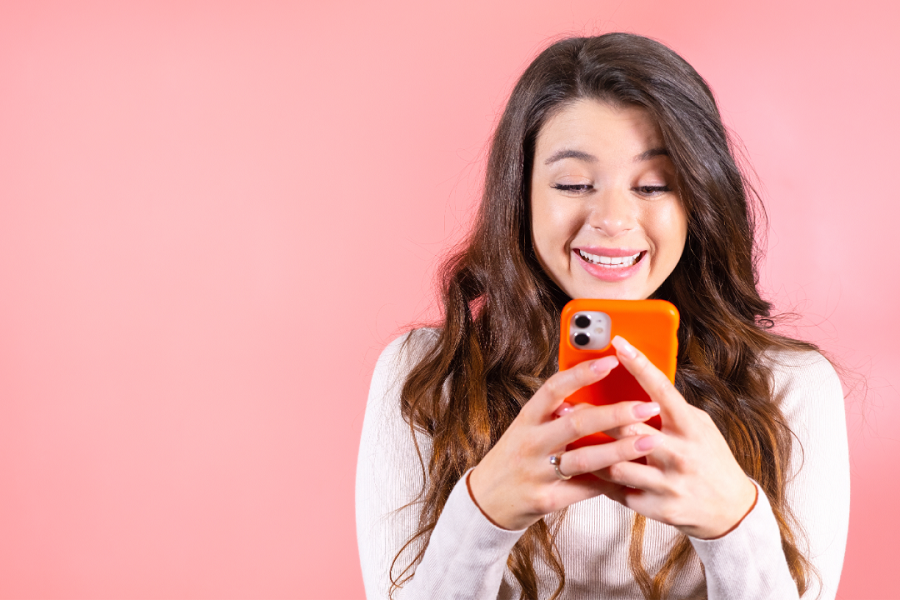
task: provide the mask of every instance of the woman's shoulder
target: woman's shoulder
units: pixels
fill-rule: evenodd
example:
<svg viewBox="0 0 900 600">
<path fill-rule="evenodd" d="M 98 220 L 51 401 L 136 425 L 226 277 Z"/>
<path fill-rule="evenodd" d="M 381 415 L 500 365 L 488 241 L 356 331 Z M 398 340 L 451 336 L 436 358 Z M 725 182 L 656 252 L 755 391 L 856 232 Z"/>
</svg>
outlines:
<svg viewBox="0 0 900 600">
<path fill-rule="evenodd" d="M 439 336 L 440 329 L 431 327 L 421 327 L 412 329 L 401 334 L 388 343 L 380 354 L 376 367 L 376 372 L 381 368 L 395 370 L 405 367 L 404 371 L 407 371 L 421 360 L 434 346 Z"/>
<path fill-rule="evenodd" d="M 806 373 L 821 373 L 834 372 L 834 368 L 831 362 L 818 350 L 808 349 L 796 349 L 772 347 L 762 353 L 760 357 L 761 362 L 771 369 L 775 373 L 795 374 L 799 372 Z"/>
<path fill-rule="evenodd" d="M 773 396 L 780 405 L 783 412 L 787 415 L 794 412 L 804 412 L 812 408 L 827 408 L 843 410 L 843 391 L 840 379 L 831 361 L 821 353 L 815 350 L 781 349 L 773 348 L 763 353 L 760 360 L 771 372 Z"/>
<path fill-rule="evenodd" d="M 439 329 L 422 327 L 410 330 L 393 339 L 382 351 L 376 363 L 372 377 L 371 390 L 380 389 L 384 393 L 402 383 L 413 367 L 421 361 L 434 346 L 439 336 Z"/>
<path fill-rule="evenodd" d="M 776 380 L 818 380 L 822 378 L 836 378 L 837 374 L 831 361 L 817 350 L 809 349 L 798 349 L 770 348 L 760 355 L 760 361 L 771 370 Z"/>
</svg>

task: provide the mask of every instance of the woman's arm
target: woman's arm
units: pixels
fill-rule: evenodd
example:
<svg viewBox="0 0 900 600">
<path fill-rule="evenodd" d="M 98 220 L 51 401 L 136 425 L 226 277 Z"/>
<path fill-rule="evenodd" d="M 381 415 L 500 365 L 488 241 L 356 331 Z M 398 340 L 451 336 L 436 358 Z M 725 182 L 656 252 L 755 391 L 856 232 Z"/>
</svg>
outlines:
<svg viewBox="0 0 900 600">
<path fill-rule="evenodd" d="M 791 430 L 796 435 L 792 460 L 791 476 L 788 481 L 787 499 L 806 533 L 808 544 L 800 544 L 819 573 L 822 592 L 819 600 L 832 600 L 836 595 L 844 558 L 849 522 L 850 500 L 850 476 L 848 443 L 843 392 L 840 381 L 831 364 L 820 353 L 786 353 L 774 358 L 773 371 L 776 393 Z M 815 598 L 819 591 L 818 580 L 813 576 L 810 590 L 803 598 Z"/>
<path fill-rule="evenodd" d="M 357 536 L 366 595 L 371 600 L 388 599 L 392 561 L 418 528 L 420 506 L 414 505 L 400 510 L 404 505 L 415 501 L 423 483 L 422 472 L 408 424 L 400 415 L 400 392 L 407 373 L 434 338 L 434 331 L 417 330 L 392 342 L 381 355 L 374 371 L 362 432 L 357 470 L 356 493 Z M 463 479 L 453 490 L 435 529 L 422 562 L 416 568 L 415 577 L 394 594 L 394 599 L 448 597 L 473 599 L 496 598 L 509 553 L 523 531 L 508 531 L 493 526 L 472 502 Z M 395 578 L 408 565 L 421 546 L 417 545 L 407 549 L 393 567 Z M 417 438 L 426 466 L 430 455 L 430 439 L 419 434 Z"/>
<path fill-rule="evenodd" d="M 361 436 L 356 477 L 356 518 L 358 545 L 366 595 L 368 599 L 387 598 L 390 587 L 389 573 L 392 560 L 414 532 L 419 512 L 413 507 L 394 513 L 415 499 L 422 486 L 421 470 L 417 464 L 415 447 L 409 429 L 400 416 L 399 394 L 402 380 L 409 368 L 409 355 L 415 342 L 421 343 L 431 334 L 423 331 L 410 333 L 391 342 L 380 355 L 373 373 Z M 422 435 L 419 439 L 420 448 L 427 453 L 429 449 L 427 440 Z M 406 352 L 402 353 L 405 344 Z"/>
<path fill-rule="evenodd" d="M 842 387 L 832 365 L 818 353 L 781 352 L 772 357 L 775 396 L 795 437 L 786 497 L 807 537 L 798 536 L 799 548 L 810 560 L 817 573 L 808 578 L 808 589 L 802 598 L 832 600 L 836 595 L 843 562 L 849 519 L 849 460 Z M 767 502 L 756 508 L 737 529 L 720 540 L 691 540 L 705 565 L 709 598 L 782 598 L 797 597 L 793 580 L 785 581 L 787 565 L 781 549 L 777 526 Z M 786 588 L 781 594 L 769 589 L 777 584 Z"/>
</svg>

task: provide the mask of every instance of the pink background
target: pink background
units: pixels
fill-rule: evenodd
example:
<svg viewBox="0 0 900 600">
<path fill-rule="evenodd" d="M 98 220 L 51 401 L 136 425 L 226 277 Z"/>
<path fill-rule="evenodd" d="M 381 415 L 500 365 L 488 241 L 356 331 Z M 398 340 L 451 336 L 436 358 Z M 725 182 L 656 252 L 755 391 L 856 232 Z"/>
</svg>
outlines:
<svg viewBox="0 0 900 600">
<path fill-rule="evenodd" d="M 362 598 L 355 542 L 353 492 L 356 451 L 370 372 L 381 348 L 405 323 L 434 315 L 430 281 L 437 259 L 466 227 L 478 189 L 486 140 L 515 78 L 540 48 L 559 35 L 629 30 L 658 38 L 682 54 L 712 83 L 728 125 L 738 132 L 759 175 L 771 222 L 763 286 L 780 307 L 802 312 L 795 333 L 818 342 L 868 383 L 868 392 L 848 399 L 853 484 L 850 540 L 839 598 L 896 598 L 900 438 L 897 251 L 898 187 L 898 13 L 890 2 L 578 1 L 257 3 L 193 1 L 174 2 L 2 2 L 0 15 L 0 598 Z"/>
</svg>

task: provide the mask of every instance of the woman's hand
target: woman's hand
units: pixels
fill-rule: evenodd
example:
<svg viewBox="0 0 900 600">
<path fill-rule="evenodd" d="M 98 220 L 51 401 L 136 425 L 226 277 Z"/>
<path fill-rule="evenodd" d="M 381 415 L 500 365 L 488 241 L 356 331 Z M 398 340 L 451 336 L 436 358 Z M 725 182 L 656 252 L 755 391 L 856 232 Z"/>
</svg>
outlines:
<svg viewBox="0 0 900 600">
<path fill-rule="evenodd" d="M 470 474 L 469 485 L 476 502 L 484 513 L 499 526 L 512 530 L 523 529 L 548 514 L 577 502 L 604 493 L 611 485 L 591 475 L 579 476 L 646 455 L 658 444 L 662 436 L 655 429 L 644 434 L 625 435 L 611 443 L 565 451 L 567 444 L 589 434 L 640 423 L 659 412 L 658 404 L 635 401 L 606 406 L 578 405 L 558 418 L 556 413 L 567 397 L 580 388 L 600 380 L 619 364 L 616 357 L 611 356 L 584 363 L 551 376 L 523 407 L 520 413 L 495 445 Z M 564 452 L 559 469 L 564 475 L 573 476 L 570 480 L 559 479 L 551 462 L 550 457 Z"/>
<path fill-rule="evenodd" d="M 622 365 L 634 376 L 653 401 L 660 405 L 662 425 L 661 441 L 647 457 L 647 465 L 623 461 L 601 470 L 597 475 L 611 484 L 603 493 L 646 517 L 672 525 L 685 534 L 704 539 L 720 537 L 731 530 L 750 510 L 756 499 L 756 489 L 735 459 L 719 430 L 706 412 L 688 404 L 664 374 L 641 353 L 620 336 L 612 340 Z M 657 431 L 647 424 L 625 426 L 606 432 L 614 438 L 633 439 L 633 435 Z"/>
</svg>

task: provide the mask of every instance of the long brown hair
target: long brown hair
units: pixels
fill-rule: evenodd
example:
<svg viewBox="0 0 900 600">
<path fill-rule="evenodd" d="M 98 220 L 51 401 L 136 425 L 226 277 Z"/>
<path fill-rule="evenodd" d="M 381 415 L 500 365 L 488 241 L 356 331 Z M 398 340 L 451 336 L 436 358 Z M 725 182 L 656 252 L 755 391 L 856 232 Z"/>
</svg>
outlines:
<svg viewBox="0 0 900 600">
<path fill-rule="evenodd" d="M 391 576 L 395 588 L 411 578 L 454 484 L 491 449 L 539 386 L 555 372 L 561 306 L 569 299 L 545 274 L 536 260 L 530 233 L 530 181 L 536 136 L 547 119 L 562 107 L 582 98 L 642 108 L 658 125 L 678 177 L 678 188 L 689 220 L 684 254 L 673 272 L 653 296 L 675 303 L 681 315 L 676 386 L 690 404 L 709 412 L 741 466 L 766 492 L 777 520 L 788 565 L 801 595 L 808 588 L 812 567 L 797 547 L 802 532 L 785 498 L 793 438 L 773 397 L 771 374 L 762 355 L 772 349 L 814 350 L 813 346 L 772 333 L 771 305 L 757 293 L 757 250 L 754 238 L 758 199 L 738 167 L 712 93 L 706 83 L 687 62 L 662 44 L 637 35 L 614 33 L 597 37 L 568 39 L 552 44 L 533 61 L 516 85 L 492 139 L 482 200 L 469 238 L 442 267 L 443 321 L 435 343 L 409 374 L 401 393 L 401 411 L 411 428 L 431 437 L 432 453 L 419 457 L 425 477 L 418 530 L 397 558 Z M 561 514 L 533 524 L 514 547 L 507 562 L 526 599 L 537 599 L 538 584 L 533 562 L 540 557 L 558 577 L 555 599 L 565 586 L 565 570 L 553 543 Z M 681 536 L 659 572 L 651 577 L 642 563 L 644 518 L 636 514 L 628 563 L 646 599 L 663 598 L 694 552 L 687 537 Z M 408 565 L 396 564 L 407 548 L 419 550 Z"/>
</svg>

